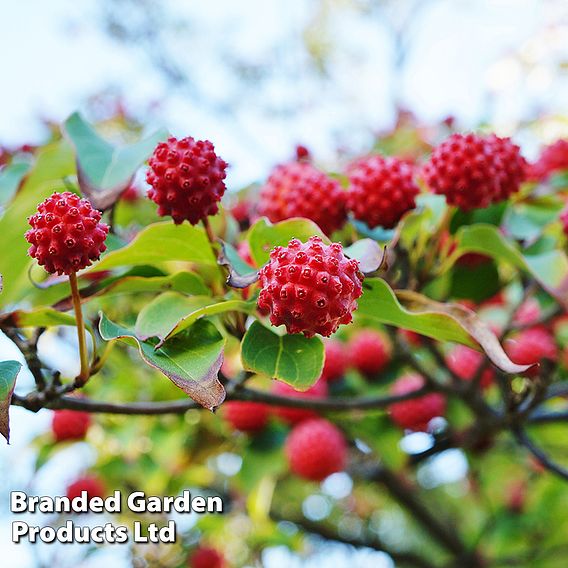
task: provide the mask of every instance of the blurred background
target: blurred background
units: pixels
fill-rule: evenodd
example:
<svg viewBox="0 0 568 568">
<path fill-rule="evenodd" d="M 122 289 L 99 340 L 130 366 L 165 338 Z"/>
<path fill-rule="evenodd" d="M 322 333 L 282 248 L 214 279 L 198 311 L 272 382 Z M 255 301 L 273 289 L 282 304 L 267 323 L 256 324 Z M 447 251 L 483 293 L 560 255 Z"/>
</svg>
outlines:
<svg viewBox="0 0 568 568">
<path fill-rule="evenodd" d="M 0 2 L 0 145 L 12 150 L 25 145 L 39 144 L 48 138 L 50 127 L 80 108 L 92 122 L 121 114 L 148 127 L 166 126 L 173 134 L 209 138 L 231 166 L 227 184 L 231 191 L 264 179 L 273 164 L 291 158 L 296 144 L 304 144 L 322 163 L 334 164 L 341 155 L 367 151 L 378 136 L 406 119 L 427 126 L 447 120 L 460 129 L 475 129 L 489 122 L 499 135 L 514 135 L 529 157 L 535 157 L 540 144 L 568 135 L 568 3 L 564 0 L 245 0 L 211 0 L 207 3 L 178 0 L 20 0 Z M 49 412 L 33 416 L 18 408 L 12 408 L 12 446 L 0 445 L 0 549 L 9 568 L 54 565 L 49 547 L 12 546 L 10 539 L 9 490 L 16 487 L 35 493 L 63 494 L 66 483 L 94 457 L 88 444 L 77 444 L 61 453 L 31 482 L 35 453 L 28 440 L 49 427 Z M 361 551 L 354 555 L 340 546 L 325 545 L 324 557 L 335 566 L 390 566 L 390 560 L 380 553 Z M 128 567 L 127 550 L 106 547 L 77 565 L 69 546 L 64 565 Z M 322 555 L 304 563 L 286 550 L 275 547 L 266 551 L 265 566 L 322 566 Z M 332 478 L 326 491 L 333 496 L 350 492 L 350 480 L 341 474 Z M 74 366 L 74 346 L 68 342 L 69 352 L 57 351 L 59 366 Z M 22 359 L 7 340 L 0 338 L 1 358 Z M 315 500 L 306 505 L 316 520 L 326 502 Z M 452 476 L 464 475 L 460 456 L 452 455 Z M 24 370 L 20 375 L 18 392 L 32 385 Z M 53 356 L 53 346 L 44 346 L 46 357 Z M 231 457 L 219 467 L 231 468 Z"/>
</svg>

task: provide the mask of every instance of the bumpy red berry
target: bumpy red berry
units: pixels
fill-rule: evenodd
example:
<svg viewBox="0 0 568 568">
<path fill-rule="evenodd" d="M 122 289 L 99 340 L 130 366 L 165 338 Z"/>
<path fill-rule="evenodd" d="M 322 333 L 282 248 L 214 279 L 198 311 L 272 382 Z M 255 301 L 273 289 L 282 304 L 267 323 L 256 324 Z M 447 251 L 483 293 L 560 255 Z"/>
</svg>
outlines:
<svg viewBox="0 0 568 568">
<path fill-rule="evenodd" d="M 333 473 L 343 470 L 346 464 L 347 456 L 347 446 L 344 436 L 338 428 L 328 421 L 323 419 L 312 419 L 297 425 L 288 436 L 285 449 L 289 465 L 292 472 L 304 478 L 315 481 L 321 481 Z"/>
<path fill-rule="evenodd" d="M 52 422 L 52 430 L 54 437 L 57 442 L 71 440 L 83 440 L 92 422 L 90 414 L 86 412 L 67 410 L 57 410 L 53 413 Z"/>
<path fill-rule="evenodd" d="M 514 144 L 509 137 L 502 138 L 492 134 L 487 139 L 492 148 L 492 153 L 499 179 L 499 191 L 493 201 L 498 202 L 506 200 L 513 194 L 519 190 L 520 186 L 526 179 L 528 166 L 527 162 L 520 152 L 519 146 Z"/>
<path fill-rule="evenodd" d="M 312 337 L 317 333 L 327 338 L 336 331 L 340 324 L 349 324 L 352 320 L 352 313 L 357 307 L 357 298 L 361 297 L 363 276 L 358 267 L 358 261 L 348 258 L 343 254 L 341 244 L 335 243 L 326 246 L 319 237 L 312 237 L 304 244 L 293 238 L 286 247 L 275 247 L 270 254 L 270 261 L 259 271 L 259 281 L 261 289 L 258 300 L 258 308 L 270 313 L 270 321 L 274 326 L 285 325 L 288 333 L 303 333 L 307 337 Z"/>
<path fill-rule="evenodd" d="M 518 190 L 526 171 L 526 163 L 520 154 L 519 148 L 506 139 L 502 139 L 495 136 L 483 137 L 473 134 L 453 134 L 435 149 L 423 169 L 422 175 L 428 186 L 436 193 L 445 195 L 448 203 L 457 206 L 466 211 L 478 208 L 483 208 L 507 198 Z"/>
<path fill-rule="evenodd" d="M 228 401 L 223 406 L 223 414 L 228 423 L 235 429 L 244 432 L 254 433 L 263 430 L 268 422 L 270 414 L 270 410 L 268 406 L 260 403 L 244 401 Z"/>
<path fill-rule="evenodd" d="M 343 226 L 347 218 L 346 205 L 346 194 L 341 187 L 338 181 L 315 168 L 312 164 L 302 161 L 277 166 L 273 171 L 261 191 L 258 207 L 259 215 L 268 217 L 269 221 L 276 222 L 295 217 L 302 217 L 313 220 L 324 232 L 329 235 Z"/>
<path fill-rule="evenodd" d="M 26 239 L 31 245 L 27 253 L 37 260 L 49 273 L 70 274 L 88 266 L 100 256 L 106 249 L 104 242 L 108 233 L 108 226 L 101 222 L 101 213 L 92 207 L 89 201 L 69 192 L 55 192 L 37 207 L 38 212 L 28 218 L 31 229 L 24 234 Z"/>
<path fill-rule="evenodd" d="M 434 418 L 444 415 L 446 406 L 446 400 L 440 393 L 429 393 L 414 399 L 398 402 L 390 405 L 389 409 L 392 420 L 401 428 L 417 431 L 427 431 L 429 422 Z M 391 392 L 395 395 L 404 395 L 419 390 L 424 386 L 424 380 L 422 376 L 414 373 L 410 373 L 400 377 L 393 385 Z"/>
<path fill-rule="evenodd" d="M 471 381 L 476 375 L 484 360 L 484 356 L 475 350 L 463 345 L 457 345 L 449 354 L 446 360 L 448 367 L 456 376 L 465 381 Z M 494 371 L 490 368 L 486 368 L 481 375 L 480 386 L 484 389 L 489 387 L 493 383 L 494 377 Z"/>
<path fill-rule="evenodd" d="M 545 180 L 553 173 L 564 170 L 568 170 L 568 139 L 560 139 L 544 148 L 541 153 L 539 158 L 536 163 L 532 166 L 531 171 L 533 177 L 539 180 Z"/>
<path fill-rule="evenodd" d="M 350 340 L 348 348 L 350 361 L 351 365 L 365 375 L 370 376 L 377 374 L 385 368 L 391 359 L 392 347 L 390 342 L 386 336 L 376 330 L 367 329 L 359 332 Z"/>
<path fill-rule="evenodd" d="M 191 136 L 179 140 L 171 136 L 167 141 L 159 143 L 149 161 L 149 168 L 146 179 L 151 187 L 148 191 L 148 197 L 158 205 L 158 215 L 163 216 L 171 216 L 177 225 L 186 220 L 194 225 L 209 216 L 218 213 L 218 204 L 226 189 L 225 182 L 227 163 L 216 155 L 213 144 L 209 141 L 194 140 Z"/>
<path fill-rule="evenodd" d="M 285 383 L 278 381 L 274 381 L 272 389 L 273 393 L 281 396 L 294 397 L 303 399 L 318 398 L 325 398 L 328 393 L 328 388 L 327 384 L 324 380 L 320 379 L 311 387 L 305 391 L 298 391 Z M 274 414 L 289 424 L 296 424 L 304 420 L 318 417 L 318 413 L 313 410 L 309 409 L 279 406 L 273 408 Z"/>
<path fill-rule="evenodd" d="M 505 343 L 505 349 L 510 358 L 516 363 L 522 365 L 527 365 L 537 363 L 543 359 L 555 360 L 558 354 L 558 350 L 555 341 L 554 336 L 544 327 L 539 326 L 520 331 L 517 335 L 509 339 Z M 533 368 L 533 373 L 537 371 Z"/>
<path fill-rule="evenodd" d="M 419 188 L 415 183 L 413 177 L 413 167 L 406 162 L 397 158 L 374 155 L 357 161 L 351 166 L 348 173 L 350 182 L 348 193 L 348 208 L 356 219 L 364 222 L 371 228 L 378 226 L 389 228 L 394 227 L 405 213 L 416 206 L 415 199 L 419 192 Z"/>
<path fill-rule="evenodd" d="M 67 487 L 66 495 L 70 500 L 81 496 L 82 490 L 87 492 L 88 501 L 95 497 L 104 497 L 106 491 L 103 483 L 98 477 L 92 476 L 86 476 L 78 479 Z"/>
<path fill-rule="evenodd" d="M 188 563 L 189 568 L 224 568 L 226 565 L 223 555 L 217 550 L 208 546 L 200 546 L 191 553 Z"/>
<path fill-rule="evenodd" d="M 343 377 L 348 366 L 348 358 L 344 344 L 338 340 L 331 339 L 324 343 L 325 351 L 325 357 L 324 364 L 321 376 L 321 379 L 330 382 L 335 381 Z"/>
</svg>

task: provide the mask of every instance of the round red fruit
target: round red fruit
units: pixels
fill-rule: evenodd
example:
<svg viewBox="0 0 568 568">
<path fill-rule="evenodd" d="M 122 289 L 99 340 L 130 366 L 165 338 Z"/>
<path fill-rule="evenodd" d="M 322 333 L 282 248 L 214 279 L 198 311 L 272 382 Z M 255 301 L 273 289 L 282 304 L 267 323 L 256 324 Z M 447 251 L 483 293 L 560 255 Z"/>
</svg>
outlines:
<svg viewBox="0 0 568 568">
<path fill-rule="evenodd" d="M 223 555 L 217 550 L 208 546 L 198 546 L 192 553 L 189 558 L 188 564 L 189 568 L 224 568 L 226 565 Z"/>
<path fill-rule="evenodd" d="M 348 173 L 350 182 L 348 193 L 348 207 L 355 219 L 365 222 L 370 229 L 379 226 L 386 228 L 393 228 L 407 211 L 414 209 L 416 205 L 415 199 L 419 192 L 419 188 L 414 181 L 413 167 L 406 162 L 397 158 L 374 155 L 369 157 L 358 160 L 351 166 Z"/>
<path fill-rule="evenodd" d="M 71 500 L 75 498 L 80 497 L 83 491 L 87 491 L 87 497 L 89 501 L 95 497 L 103 498 L 106 492 L 105 487 L 101 480 L 97 477 L 93 476 L 86 476 L 78 479 L 67 487 L 66 496 Z"/>
<path fill-rule="evenodd" d="M 392 348 L 390 342 L 384 334 L 374 330 L 369 329 L 358 332 L 350 341 L 348 347 L 349 356 L 351 365 L 365 375 L 370 376 L 375 375 L 384 369 L 388 364 L 391 358 Z"/>
<path fill-rule="evenodd" d="M 292 430 L 288 437 L 285 448 L 286 454 L 291 471 L 301 477 L 315 481 L 321 481 L 333 473 L 341 471 L 345 468 L 347 457 L 347 445 L 344 437 L 340 430 L 329 421 L 322 419 L 313 419 L 301 423 Z"/>
<path fill-rule="evenodd" d="M 55 192 L 37 207 L 38 212 L 28 218 L 31 229 L 25 233 L 25 238 L 30 244 L 28 254 L 37 260 L 47 272 L 68 275 L 86 267 L 99 258 L 106 249 L 104 242 L 108 233 L 108 226 L 101 222 L 101 213 L 92 207 L 89 201 L 69 192 Z"/>
<path fill-rule="evenodd" d="M 361 297 L 363 276 L 355 259 L 349 259 L 343 254 L 341 244 L 335 243 L 326 246 L 319 237 L 312 237 L 304 244 L 293 238 L 286 247 L 275 247 L 270 254 L 270 261 L 259 271 L 259 281 L 261 289 L 258 300 L 259 309 L 270 314 L 270 320 L 273 326 L 285 325 L 288 333 L 303 333 L 307 338 L 318 334 L 328 337 L 338 329 L 340 324 L 349 324 L 352 320 L 352 313 L 357 307 L 357 298 Z"/>
<path fill-rule="evenodd" d="M 446 407 L 446 400 L 440 393 L 427 393 L 420 397 L 391 404 L 389 410 L 393 422 L 402 428 L 417 431 L 427 431 L 429 422 L 434 418 L 444 415 Z M 400 377 L 393 385 L 391 392 L 394 395 L 405 395 L 421 389 L 424 385 L 424 380 L 422 376 L 414 373 L 410 373 Z"/>
<path fill-rule="evenodd" d="M 267 217 L 272 223 L 296 217 L 303 217 L 314 221 L 322 230 L 325 234 L 330 235 L 335 231 L 341 229 L 347 219 L 346 202 L 346 194 L 337 181 L 317 169 L 311 164 L 305 161 L 301 161 L 277 166 L 273 171 L 261 191 L 258 207 L 258 214 Z"/>
<path fill-rule="evenodd" d="M 227 422 L 235 429 L 243 432 L 254 433 L 262 431 L 268 423 L 270 412 L 268 405 L 255 402 L 241 401 L 228 401 L 223 406 L 223 415 Z"/>
<path fill-rule="evenodd" d="M 449 354 L 446 360 L 448 367 L 456 376 L 465 381 L 469 381 L 473 380 L 484 361 L 484 356 L 475 350 L 463 345 L 457 345 Z M 492 385 L 494 378 L 494 372 L 491 368 L 487 368 L 481 373 L 480 385 L 482 389 L 486 389 Z"/>
<path fill-rule="evenodd" d="M 72 440 L 80 440 L 84 439 L 92 421 L 89 413 L 85 412 L 69 410 L 57 410 L 53 412 L 52 423 L 52 430 L 54 437 L 57 442 Z"/>
<path fill-rule="evenodd" d="M 166 142 L 159 143 L 149 161 L 149 167 L 146 178 L 151 187 L 148 191 L 148 197 L 158 205 L 158 215 L 163 216 L 171 216 L 177 225 L 186 220 L 193 225 L 218 212 L 218 204 L 226 189 L 225 182 L 227 163 L 218 157 L 211 142 L 198 140 L 188 137 L 179 140 L 171 136 Z"/>
</svg>

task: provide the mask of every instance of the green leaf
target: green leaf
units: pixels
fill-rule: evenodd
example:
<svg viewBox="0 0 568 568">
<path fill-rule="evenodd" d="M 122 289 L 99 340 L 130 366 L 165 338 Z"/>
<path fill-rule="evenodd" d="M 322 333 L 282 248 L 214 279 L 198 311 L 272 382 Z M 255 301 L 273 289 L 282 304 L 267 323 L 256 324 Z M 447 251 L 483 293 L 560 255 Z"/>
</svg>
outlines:
<svg viewBox="0 0 568 568">
<path fill-rule="evenodd" d="M 322 341 L 318 337 L 307 338 L 300 334 L 288 334 L 280 336 L 255 320 L 246 332 L 241 345 L 241 357 L 244 368 L 248 370 L 281 380 L 301 391 L 305 391 L 313 385 L 321 375 L 324 359 L 324 350 Z"/>
<path fill-rule="evenodd" d="M 203 229 L 186 224 L 176 225 L 170 222 L 163 222 L 148 226 L 139 233 L 134 240 L 124 247 L 108 254 L 88 271 L 90 273 L 122 266 L 131 266 L 162 263 L 168 261 L 179 261 L 194 262 L 199 264 L 216 266 L 216 260 L 209 242 Z"/>
<path fill-rule="evenodd" d="M 4 314 L 0 317 L 0 321 L 4 326 L 17 328 L 34 327 L 74 326 L 77 324 L 74 316 L 70 314 L 58 311 L 48 307 L 42 307 L 32 310 L 16 310 L 12 312 Z"/>
<path fill-rule="evenodd" d="M 121 147 L 115 147 L 100 137 L 92 127 L 83 119 L 79 113 L 73 113 L 64 124 L 65 132 L 73 144 L 76 152 L 78 177 L 82 192 L 88 197 L 96 208 L 104 210 L 111 206 L 125 189 L 129 186 L 136 171 L 149 157 L 158 143 L 166 138 L 167 134 L 164 130 L 156 132 L 144 139 L 133 144 Z"/>
<path fill-rule="evenodd" d="M 460 343 L 475 348 L 481 346 L 493 363 L 505 372 L 514 373 L 524 372 L 529 366 L 515 364 L 507 356 L 494 334 L 472 311 L 457 304 L 441 304 L 414 292 L 400 290 L 396 295 L 384 280 L 376 278 L 368 278 L 363 283 L 364 293 L 358 301 L 359 308 L 357 312 L 358 317 L 363 316 L 377 323 L 385 324 L 407 329 L 437 340 Z M 412 309 L 408 309 L 400 304 L 397 295 L 404 298 L 412 305 Z"/>
<path fill-rule="evenodd" d="M 257 269 L 251 266 L 241 258 L 236 249 L 228 243 L 221 241 L 221 252 L 218 256 L 218 261 L 219 265 L 226 267 L 229 273 L 226 281 L 229 286 L 240 289 L 248 287 L 257 281 L 259 276 Z"/>
<path fill-rule="evenodd" d="M 159 342 L 158 346 L 161 346 L 164 342 L 169 340 L 192 325 L 198 319 L 205 316 L 211 316 L 234 311 L 250 314 L 254 313 L 256 309 L 256 303 L 242 300 L 229 300 L 207 305 L 191 311 L 180 319 L 178 314 L 178 321 L 167 333 L 163 339 Z"/>
<path fill-rule="evenodd" d="M 111 321 L 101 312 L 99 330 L 102 338 L 107 341 L 120 340 L 130 346 L 137 348 L 143 360 L 150 366 L 160 371 L 191 398 L 203 406 L 211 410 L 221 404 L 225 397 L 225 391 L 217 376 L 222 363 L 225 340 L 213 324 L 206 320 L 197 321 L 193 326 L 161 348 L 155 350 L 155 341 L 142 341 L 129 330 Z"/>
<path fill-rule="evenodd" d="M 17 376 L 21 368 L 21 363 L 14 361 L 4 361 L 0 363 L 0 432 L 5 438 L 8 443 L 10 434 L 9 419 L 9 412 L 12 396 L 15 386 Z"/>
<path fill-rule="evenodd" d="M 145 292 L 168 291 L 168 290 L 190 295 L 200 295 L 204 296 L 210 294 L 210 290 L 199 275 L 189 272 L 178 272 L 174 274 L 166 276 L 145 277 L 139 276 L 127 276 L 117 279 L 97 293 L 97 296 L 103 295 L 108 296 L 122 294 L 127 294 Z"/>
<path fill-rule="evenodd" d="M 448 263 L 449 266 L 460 256 L 468 252 L 475 252 L 488 255 L 497 260 L 505 261 L 517 268 L 530 274 L 538 281 L 545 290 L 566 307 L 568 303 L 568 259 L 565 253 L 559 250 L 549 250 L 538 254 L 524 255 L 499 232 L 498 228 L 490 225 L 473 225 L 475 226 L 462 227 L 457 234 L 457 249 L 451 256 Z"/>
<path fill-rule="evenodd" d="M 13 197 L 25 176 L 31 168 L 31 164 L 28 162 L 17 162 L 9 165 L 0 170 L 0 206 L 5 206 Z"/>
<path fill-rule="evenodd" d="M 211 297 L 205 296 L 197 296 L 187 297 L 175 292 L 166 292 L 156 297 L 149 303 L 144 306 L 138 315 L 135 327 L 135 332 L 137 337 L 142 340 L 146 340 L 150 337 L 155 337 L 164 338 L 167 334 L 177 323 L 180 319 L 181 314 L 192 313 L 214 301 Z"/>
<path fill-rule="evenodd" d="M 519 203 L 508 208 L 503 220 L 503 224 L 506 234 L 510 235 L 516 239 L 526 241 L 532 241 L 542 234 L 547 225 L 558 220 L 558 215 L 562 208 L 562 204 L 555 201 L 547 200 L 542 200 L 530 203 Z"/>
<path fill-rule="evenodd" d="M 304 242 L 311 236 L 320 236 L 325 243 L 330 243 L 329 239 L 325 236 L 321 230 L 314 222 L 307 219 L 299 218 L 290 219 L 277 223 L 273 224 L 264 218 L 260 218 L 249 230 L 248 239 L 251 251 L 251 255 L 256 265 L 261 266 L 269 260 L 269 254 L 272 249 L 277 246 L 287 246 L 289 242 L 292 238 L 296 238 Z"/>
<path fill-rule="evenodd" d="M 38 204 L 56 190 L 62 190 L 62 179 L 73 173 L 74 169 L 72 154 L 68 145 L 58 142 L 46 147 L 38 153 L 36 163 L 29 174 L 15 198 L 10 203 L 0 220 L 0 234 L 4 243 L 9 243 L 9 246 L 4 246 L 0 258 L 0 272 L 4 277 L 4 292 L 0 297 L 0 301 L 4 305 L 17 301 L 26 294 L 31 285 L 28 279 L 27 270 L 31 260 L 27 253 L 29 245 L 23 235 L 29 228 L 27 218 L 35 212 Z"/>
</svg>

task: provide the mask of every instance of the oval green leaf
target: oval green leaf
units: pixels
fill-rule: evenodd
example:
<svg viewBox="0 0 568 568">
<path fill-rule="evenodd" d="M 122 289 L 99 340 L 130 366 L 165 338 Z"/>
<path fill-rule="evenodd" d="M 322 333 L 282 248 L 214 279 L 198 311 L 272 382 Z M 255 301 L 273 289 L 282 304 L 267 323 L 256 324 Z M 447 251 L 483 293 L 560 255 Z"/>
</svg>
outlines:
<svg viewBox="0 0 568 568">
<path fill-rule="evenodd" d="M 246 332 L 241 345 L 241 357 L 244 368 L 255 373 L 260 373 L 287 383 L 300 391 L 304 391 L 311 387 L 321 375 L 324 359 L 324 349 L 322 341 L 318 337 L 307 338 L 300 334 L 286 334 L 282 337 L 255 320 Z"/>
<path fill-rule="evenodd" d="M 22 365 L 18 361 L 6 361 L 0 362 L 0 432 L 5 438 L 8 443 L 10 434 L 9 419 L 9 412 L 12 396 L 15 386 L 17 377 Z"/>
</svg>

